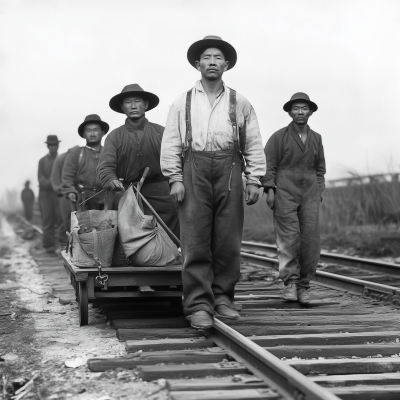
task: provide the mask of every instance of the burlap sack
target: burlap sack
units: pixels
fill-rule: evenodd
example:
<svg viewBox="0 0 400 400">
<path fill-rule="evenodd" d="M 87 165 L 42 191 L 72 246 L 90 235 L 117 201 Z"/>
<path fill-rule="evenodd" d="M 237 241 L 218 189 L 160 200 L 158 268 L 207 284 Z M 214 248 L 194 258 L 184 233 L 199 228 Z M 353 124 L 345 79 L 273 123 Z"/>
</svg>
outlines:
<svg viewBox="0 0 400 400">
<path fill-rule="evenodd" d="M 118 232 L 117 223 L 118 225 L 118 212 L 114 210 L 90 210 L 88 211 L 71 213 L 71 231 L 69 237 L 68 249 L 71 255 L 72 262 L 77 266 L 82 267 L 93 267 L 99 262 L 102 267 L 107 267 L 111 266 L 112 262 L 114 248 Z M 81 225 L 85 223 L 91 222 L 97 225 L 107 219 L 111 220 L 114 227 L 109 229 L 99 231 L 95 229 L 87 233 L 78 233 Z"/>
<path fill-rule="evenodd" d="M 178 262 L 179 256 L 178 250 L 165 231 L 157 222 L 154 216 L 145 215 L 138 204 L 132 188 L 129 188 L 124 194 L 119 202 L 118 211 L 118 223 L 119 237 L 126 256 L 130 261 L 133 266 L 144 267 L 149 266 L 161 266 L 170 265 Z"/>
</svg>

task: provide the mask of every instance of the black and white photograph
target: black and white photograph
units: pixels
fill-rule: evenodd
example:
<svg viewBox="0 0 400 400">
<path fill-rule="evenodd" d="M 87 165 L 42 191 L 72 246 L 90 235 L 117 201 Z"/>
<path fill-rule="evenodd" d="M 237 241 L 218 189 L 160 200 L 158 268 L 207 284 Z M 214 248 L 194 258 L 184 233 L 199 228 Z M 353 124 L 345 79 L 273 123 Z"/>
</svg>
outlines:
<svg viewBox="0 0 400 400">
<path fill-rule="evenodd" d="M 400 400 L 400 0 L 0 0 L 0 400 Z"/>
</svg>

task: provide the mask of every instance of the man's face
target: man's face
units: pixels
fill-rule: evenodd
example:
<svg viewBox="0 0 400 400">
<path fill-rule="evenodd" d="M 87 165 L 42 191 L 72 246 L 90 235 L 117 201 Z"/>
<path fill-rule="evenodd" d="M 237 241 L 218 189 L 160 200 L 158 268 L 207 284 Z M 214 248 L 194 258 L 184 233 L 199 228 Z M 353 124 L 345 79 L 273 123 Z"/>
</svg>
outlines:
<svg viewBox="0 0 400 400">
<path fill-rule="evenodd" d="M 224 72 L 228 69 L 229 65 L 229 61 L 225 61 L 225 57 L 221 50 L 214 48 L 207 48 L 200 56 L 200 60 L 196 62 L 196 68 L 201 72 L 202 76 L 209 80 L 215 80 L 220 79 Z"/>
<path fill-rule="evenodd" d="M 291 110 L 289 114 L 295 123 L 299 125 L 303 125 L 307 124 L 309 118 L 313 113 L 308 104 L 309 103 L 299 102 L 295 102 L 297 103 L 293 103 Z"/>
<path fill-rule="evenodd" d="M 122 110 L 128 118 L 134 119 L 138 119 L 144 116 L 146 111 L 148 107 L 148 101 L 145 101 L 143 98 L 135 96 L 130 96 L 125 98 L 124 98 L 122 102 L 121 107 Z"/>
<path fill-rule="evenodd" d="M 59 146 L 59 144 L 48 144 L 47 146 L 49 150 L 49 153 L 53 155 L 57 153 Z"/>
<path fill-rule="evenodd" d="M 86 139 L 87 145 L 95 145 L 101 142 L 105 132 L 102 129 L 102 128 L 99 124 L 95 123 L 87 123 L 84 128 L 83 137 Z"/>
</svg>

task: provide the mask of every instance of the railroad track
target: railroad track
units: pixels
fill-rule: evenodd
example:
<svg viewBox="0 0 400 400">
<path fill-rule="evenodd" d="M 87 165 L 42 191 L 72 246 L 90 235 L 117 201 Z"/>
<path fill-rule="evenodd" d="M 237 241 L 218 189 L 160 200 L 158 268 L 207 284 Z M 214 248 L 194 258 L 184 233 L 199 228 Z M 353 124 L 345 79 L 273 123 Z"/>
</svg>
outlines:
<svg viewBox="0 0 400 400">
<path fill-rule="evenodd" d="M 212 399 L 322 399 L 400 399 L 400 339 L 399 318 L 396 298 L 399 288 L 322 271 L 310 290 L 314 300 L 307 306 L 280 300 L 282 284 L 277 278 L 277 258 L 248 253 L 251 251 L 244 242 L 242 257 L 242 280 L 237 284 L 235 300 L 237 308 L 241 310 L 241 320 L 227 321 L 216 319 L 214 328 L 203 332 L 191 329 L 187 321 L 167 304 L 159 300 L 151 302 L 125 299 L 92 304 L 105 315 L 116 330 L 116 337 L 126 343 L 127 356 L 88 360 L 88 368 L 93 371 L 103 371 L 114 368 L 134 368 L 143 380 L 163 379 L 162 384 L 171 400 Z M 55 267 L 64 273 L 59 258 L 32 253 L 45 277 L 50 268 L 54 275 Z M 67 279 L 64 288 L 50 276 L 48 284 L 57 283 L 53 293 L 63 302 L 74 301 L 73 290 L 68 288 Z"/>
</svg>

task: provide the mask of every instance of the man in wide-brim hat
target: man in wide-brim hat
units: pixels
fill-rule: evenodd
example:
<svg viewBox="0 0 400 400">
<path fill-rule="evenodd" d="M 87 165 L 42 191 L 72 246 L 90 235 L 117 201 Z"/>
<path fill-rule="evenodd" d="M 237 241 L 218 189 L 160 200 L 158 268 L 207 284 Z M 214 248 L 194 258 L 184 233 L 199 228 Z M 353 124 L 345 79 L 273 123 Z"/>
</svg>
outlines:
<svg viewBox="0 0 400 400">
<path fill-rule="evenodd" d="M 105 195 L 98 195 L 89 200 L 89 198 L 93 196 L 102 189 L 102 185 L 97 176 L 97 169 L 103 149 L 101 142 L 103 138 L 109 130 L 109 125 L 105 122 L 96 114 L 92 114 L 87 116 L 79 126 L 77 131 L 80 136 L 86 140 L 86 145 L 81 147 L 77 147 L 69 151 L 66 156 L 62 172 L 62 183 L 61 192 L 71 203 L 73 209 L 78 209 L 81 202 L 86 201 L 82 206 L 81 210 L 100 210 L 104 208 L 105 202 Z"/>
<path fill-rule="evenodd" d="M 325 187 L 325 161 L 321 135 L 310 129 L 307 121 L 318 108 L 306 93 L 297 93 L 282 107 L 292 119 L 291 123 L 273 134 L 268 141 L 265 150 L 267 166 L 267 173 L 262 179 L 264 190 L 267 194 L 267 203 L 274 213 L 275 230 L 279 261 L 279 272 L 285 286 L 282 297 L 286 300 L 306 303 L 310 302 L 309 283 L 316 271 L 320 255 L 319 210 L 321 199 L 321 194 Z"/>
<path fill-rule="evenodd" d="M 176 208 L 169 194 L 169 188 L 168 181 L 161 172 L 160 163 L 160 153 L 161 143 L 164 131 L 164 127 L 148 121 L 145 114 L 159 104 L 159 98 L 155 94 L 145 91 L 137 84 L 131 84 L 124 87 L 122 91 L 111 99 L 109 103 L 111 109 L 126 116 L 125 123 L 111 132 L 106 139 L 98 168 L 98 174 L 103 186 L 121 192 L 128 187 L 131 183 L 136 184 L 141 178 L 146 167 L 151 168 L 140 191 L 175 235 L 179 238 L 179 223 Z M 144 203 L 144 213 L 152 215 Z M 116 196 L 117 200 L 121 196 Z"/>
<path fill-rule="evenodd" d="M 42 239 L 43 248 L 48 253 L 53 253 L 58 245 L 56 242 L 56 232 L 55 227 L 58 227 L 57 234 L 58 240 L 62 233 L 60 232 L 61 226 L 61 217 L 59 207 L 59 200 L 57 195 L 52 188 L 51 179 L 52 168 L 58 151 L 60 141 L 58 139 L 57 135 L 48 135 L 46 142 L 49 152 L 48 154 L 39 160 L 38 170 L 39 192 L 39 204 L 42 220 L 42 228 L 43 232 Z"/>
<path fill-rule="evenodd" d="M 237 53 L 232 45 L 216 36 L 208 36 L 191 45 L 187 53 L 188 62 L 201 73 L 201 78 L 192 89 L 178 97 L 170 108 L 161 150 L 161 164 L 163 173 L 169 180 L 171 187 L 171 195 L 179 205 L 183 259 L 183 300 L 184 312 L 194 328 L 206 329 L 212 326 L 214 313 L 226 318 L 238 319 L 239 315 L 233 304 L 235 286 L 240 276 L 240 253 L 244 214 L 243 199 L 249 205 L 256 203 L 259 195 L 260 179 L 265 173 L 265 158 L 256 114 L 248 100 L 221 81 L 223 73 L 233 68 L 237 60 Z M 242 171 L 246 176 L 247 185 L 243 196 Z"/>
</svg>

